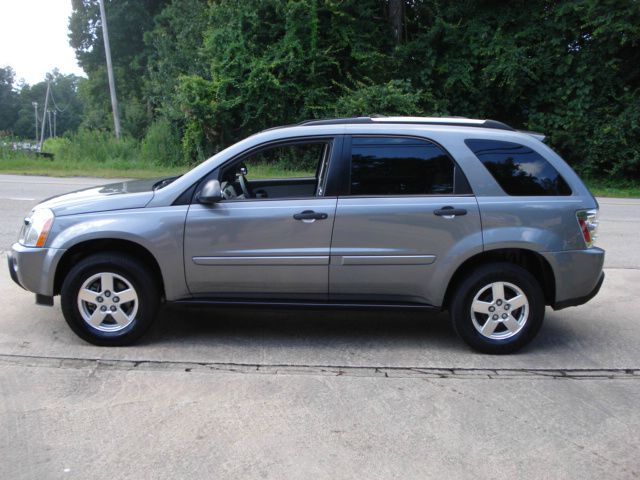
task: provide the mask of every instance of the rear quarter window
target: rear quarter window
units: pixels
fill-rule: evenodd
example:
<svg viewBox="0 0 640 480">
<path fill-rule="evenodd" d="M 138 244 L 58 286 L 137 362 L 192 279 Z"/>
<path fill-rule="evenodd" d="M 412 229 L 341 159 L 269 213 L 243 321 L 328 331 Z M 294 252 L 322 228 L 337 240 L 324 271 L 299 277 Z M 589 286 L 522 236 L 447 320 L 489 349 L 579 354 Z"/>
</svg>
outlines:
<svg viewBox="0 0 640 480">
<path fill-rule="evenodd" d="M 571 189 L 557 170 L 546 159 L 529 147 L 516 143 L 484 139 L 467 139 L 465 142 L 506 193 L 513 196 L 562 196 L 571 195 Z"/>
<path fill-rule="evenodd" d="M 454 191 L 454 163 L 440 147 L 430 142 L 409 138 L 379 137 L 352 137 L 352 143 L 350 195 L 451 195 Z"/>
</svg>

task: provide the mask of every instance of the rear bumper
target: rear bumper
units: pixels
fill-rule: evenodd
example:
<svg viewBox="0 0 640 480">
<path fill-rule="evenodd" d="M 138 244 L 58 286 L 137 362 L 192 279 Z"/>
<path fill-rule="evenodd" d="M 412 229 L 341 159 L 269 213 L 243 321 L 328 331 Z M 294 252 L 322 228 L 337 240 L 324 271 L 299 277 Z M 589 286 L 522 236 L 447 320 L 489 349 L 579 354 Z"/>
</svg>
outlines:
<svg viewBox="0 0 640 480">
<path fill-rule="evenodd" d="M 604 261 L 605 251 L 599 248 L 593 247 L 588 249 L 582 250 L 555 252 L 546 252 L 542 254 L 552 267 L 555 279 L 555 301 L 551 306 L 556 310 L 585 303 L 592 299 L 599 291 L 604 280 L 604 273 L 602 269 Z"/>
<path fill-rule="evenodd" d="M 605 276 L 604 272 L 602 272 L 597 283 L 593 290 L 585 296 L 576 298 L 569 299 L 555 303 L 552 307 L 554 310 L 558 310 L 563 309 L 569 307 L 581 305 L 586 303 L 598 294 L 603 283 Z"/>
</svg>

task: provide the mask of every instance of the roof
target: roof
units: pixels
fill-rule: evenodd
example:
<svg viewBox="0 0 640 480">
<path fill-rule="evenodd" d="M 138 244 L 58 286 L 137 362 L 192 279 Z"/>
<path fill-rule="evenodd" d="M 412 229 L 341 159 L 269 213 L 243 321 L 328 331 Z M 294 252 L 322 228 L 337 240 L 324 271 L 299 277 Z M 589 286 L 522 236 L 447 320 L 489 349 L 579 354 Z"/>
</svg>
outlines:
<svg viewBox="0 0 640 480">
<path fill-rule="evenodd" d="M 512 131 L 517 131 L 513 127 L 498 121 L 487 119 L 472 119 L 464 117 L 421 117 L 397 116 L 391 117 L 381 116 L 379 117 L 361 117 L 339 118 L 312 120 L 307 120 L 299 123 L 298 125 L 303 126 L 331 125 L 344 124 L 414 124 L 437 125 L 461 126 L 474 127 L 489 128 Z"/>
<path fill-rule="evenodd" d="M 274 127 L 262 131 L 274 130 L 282 128 L 306 126 L 325 126 L 336 125 L 391 124 L 400 125 L 404 124 L 423 125 L 454 126 L 459 127 L 474 127 L 491 129 L 523 133 L 530 135 L 543 142 L 546 136 L 541 133 L 528 131 L 518 130 L 502 122 L 490 119 L 476 119 L 464 117 L 424 117 L 402 116 L 364 116 L 360 117 L 349 117 L 322 119 L 312 119 L 303 121 L 297 124 Z"/>
</svg>

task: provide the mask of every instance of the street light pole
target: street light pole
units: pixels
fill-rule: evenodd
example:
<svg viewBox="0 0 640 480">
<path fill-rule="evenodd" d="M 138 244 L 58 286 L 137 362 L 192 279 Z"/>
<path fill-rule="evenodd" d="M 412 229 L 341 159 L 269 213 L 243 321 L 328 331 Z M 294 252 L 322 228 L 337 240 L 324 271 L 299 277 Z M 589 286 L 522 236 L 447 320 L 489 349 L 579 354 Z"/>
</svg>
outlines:
<svg viewBox="0 0 640 480">
<path fill-rule="evenodd" d="M 104 0 L 100 0 L 99 3 L 101 16 L 101 20 L 105 50 L 106 59 L 110 92 L 114 123 L 114 127 L 116 138 L 120 140 L 121 132 L 117 98 L 116 96 L 115 83 L 112 64 L 108 31 L 107 22 L 104 4 Z"/>
<path fill-rule="evenodd" d="M 32 106 L 34 107 L 35 119 L 35 136 L 36 146 L 38 143 L 38 102 L 33 101 L 35 102 L 32 102 Z"/>
</svg>

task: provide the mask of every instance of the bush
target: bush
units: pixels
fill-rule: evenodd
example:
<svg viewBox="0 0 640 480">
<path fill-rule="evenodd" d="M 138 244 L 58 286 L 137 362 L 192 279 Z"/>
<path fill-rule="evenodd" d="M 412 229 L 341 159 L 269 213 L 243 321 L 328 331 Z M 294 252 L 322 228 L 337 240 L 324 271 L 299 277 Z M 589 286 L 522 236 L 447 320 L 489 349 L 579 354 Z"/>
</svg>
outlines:
<svg viewBox="0 0 640 480">
<path fill-rule="evenodd" d="M 382 115 L 399 115 L 420 116 L 424 113 L 420 105 L 423 95 L 422 91 L 413 89 L 408 81 L 392 80 L 384 84 L 368 85 L 361 83 L 354 89 L 347 88 L 344 93 L 336 102 L 335 115 L 339 117 Z"/>
<path fill-rule="evenodd" d="M 166 166 L 176 166 L 186 164 L 182 151 L 180 137 L 178 133 L 166 119 L 159 119 L 150 126 L 140 146 L 141 160 L 152 164 Z"/>
<path fill-rule="evenodd" d="M 112 133 L 103 131 L 81 129 L 77 132 L 63 138 L 53 138 L 45 140 L 43 147 L 43 151 L 54 153 L 56 159 L 73 162 L 90 162 L 103 163 L 109 161 L 124 162 L 137 160 L 139 156 L 138 142 L 133 139 L 127 137 L 117 140 Z"/>
</svg>

